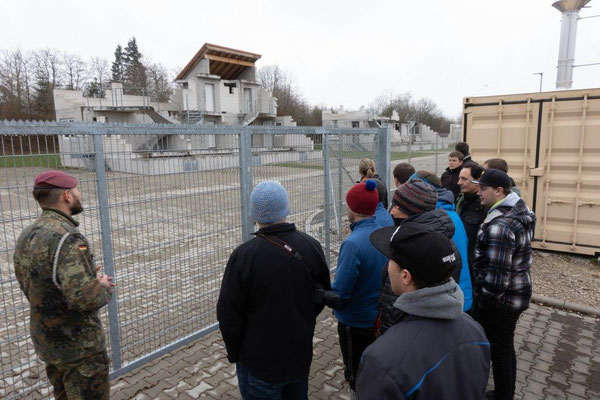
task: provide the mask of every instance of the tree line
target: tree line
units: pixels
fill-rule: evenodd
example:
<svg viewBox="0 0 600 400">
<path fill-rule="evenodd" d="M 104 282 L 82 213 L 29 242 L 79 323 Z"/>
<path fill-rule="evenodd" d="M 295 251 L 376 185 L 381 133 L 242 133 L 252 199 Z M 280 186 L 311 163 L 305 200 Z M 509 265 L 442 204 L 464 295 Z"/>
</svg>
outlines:
<svg viewBox="0 0 600 400">
<path fill-rule="evenodd" d="M 0 119 L 31 120 L 55 120 L 53 92 L 54 89 L 83 90 L 84 96 L 103 98 L 111 82 L 123 82 L 124 94 L 146 94 L 154 101 L 168 101 L 172 91 L 172 76 L 163 64 L 144 58 L 137 45 L 136 38 L 131 38 L 125 47 L 117 45 L 115 52 L 115 60 L 111 63 L 104 58 L 94 57 L 85 60 L 80 55 L 48 48 L 26 51 L 19 49 L 7 50 L 0 52 Z"/>
<path fill-rule="evenodd" d="M 172 83 L 175 73 L 169 73 L 166 66 L 143 57 L 136 40 L 133 36 L 125 46 L 117 45 L 112 63 L 101 57 L 93 57 L 87 60 L 76 54 L 49 49 L 41 49 L 25 52 L 19 49 L 0 52 L 0 119 L 33 120 L 55 120 L 53 90 L 58 88 L 76 90 L 82 90 L 86 97 L 105 98 L 105 93 L 111 82 L 122 82 L 125 94 L 148 95 L 151 101 L 167 102 L 172 94 Z M 302 95 L 291 73 L 274 64 L 259 68 L 257 75 L 259 82 L 277 98 L 279 116 L 291 115 L 299 126 L 321 126 L 324 105 L 311 105 Z M 400 94 L 384 93 L 369 104 L 369 112 L 374 115 L 390 117 L 395 109 L 402 120 L 413 120 L 428 125 L 437 132 L 448 132 L 450 123 L 455 122 L 443 114 L 435 102 L 426 98 L 416 99 L 408 92 Z"/>
</svg>

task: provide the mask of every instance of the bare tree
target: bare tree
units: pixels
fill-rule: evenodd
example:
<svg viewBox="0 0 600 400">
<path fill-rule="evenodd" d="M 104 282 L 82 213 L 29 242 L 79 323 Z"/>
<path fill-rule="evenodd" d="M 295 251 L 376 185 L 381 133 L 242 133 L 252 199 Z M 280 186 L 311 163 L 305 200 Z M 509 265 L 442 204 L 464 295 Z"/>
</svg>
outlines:
<svg viewBox="0 0 600 400">
<path fill-rule="evenodd" d="M 64 70 L 65 82 L 65 89 L 80 90 L 88 78 L 89 73 L 87 64 L 85 62 L 79 55 L 65 52 L 62 55 L 62 65 Z"/>
<path fill-rule="evenodd" d="M 402 120 L 414 120 L 427 125 L 437 132 L 448 132 L 450 124 L 454 122 L 451 118 L 446 117 L 435 102 L 428 98 L 422 98 L 415 100 L 410 92 L 406 92 L 399 94 L 395 94 L 392 92 L 386 92 L 374 100 L 369 107 L 369 110 L 372 114 L 390 117 L 395 109 Z"/>
<path fill-rule="evenodd" d="M 171 79 L 169 78 L 169 74 L 165 66 L 159 63 L 152 62 L 151 60 L 147 60 L 144 64 L 147 77 L 148 89 L 150 97 L 152 101 L 163 102 L 168 101 L 172 93 L 172 88 L 170 84 Z"/>
<path fill-rule="evenodd" d="M 89 64 L 89 79 L 84 88 L 84 96 L 88 97 L 105 98 L 105 92 L 111 80 L 110 68 L 107 60 L 97 57 L 91 57 Z"/>
<path fill-rule="evenodd" d="M 60 86 L 62 80 L 61 69 L 62 63 L 59 55 L 60 53 L 56 50 L 46 48 L 34 51 L 32 54 L 32 59 L 36 77 L 37 80 L 47 82 L 51 85 L 53 89 Z"/>
<path fill-rule="evenodd" d="M 31 84 L 32 78 L 30 74 L 29 61 L 27 56 L 19 48 L 11 51 L 4 51 L 0 57 L 0 119 L 30 119 L 35 118 L 33 111 L 33 100 L 31 90 Z"/>
</svg>

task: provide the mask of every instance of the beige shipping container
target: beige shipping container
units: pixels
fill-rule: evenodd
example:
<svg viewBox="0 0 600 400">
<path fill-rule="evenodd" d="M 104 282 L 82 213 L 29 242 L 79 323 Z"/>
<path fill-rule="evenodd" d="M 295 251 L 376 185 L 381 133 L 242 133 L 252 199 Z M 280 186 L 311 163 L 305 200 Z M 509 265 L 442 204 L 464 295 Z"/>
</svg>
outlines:
<svg viewBox="0 0 600 400">
<path fill-rule="evenodd" d="M 521 190 L 521 196 L 535 213 L 537 217 L 533 246 L 537 248 L 600 256 L 600 89 L 590 89 L 480 97 L 468 97 L 463 100 L 463 140 L 469 144 L 473 160 L 482 163 L 488 159 L 497 157 L 505 159 L 509 166 L 509 174 Z"/>
</svg>

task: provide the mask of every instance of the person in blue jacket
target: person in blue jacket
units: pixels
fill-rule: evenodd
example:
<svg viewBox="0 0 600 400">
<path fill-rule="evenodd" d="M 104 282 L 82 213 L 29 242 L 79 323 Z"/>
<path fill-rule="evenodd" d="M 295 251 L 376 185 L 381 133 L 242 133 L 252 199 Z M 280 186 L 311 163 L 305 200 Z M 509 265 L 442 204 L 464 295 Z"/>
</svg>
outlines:
<svg viewBox="0 0 600 400">
<path fill-rule="evenodd" d="M 420 179 L 434 187 L 438 195 L 438 201 L 435 209 L 443 209 L 451 218 L 455 228 L 452 240 L 455 244 L 461 257 L 462 264 L 459 281 L 457 282 L 464 295 L 464 305 L 463 309 L 466 313 L 471 309 L 473 302 L 473 293 L 472 284 L 468 262 L 468 239 L 464 225 L 460 217 L 455 211 L 454 196 L 452 192 L 442 187 L 441 181 L 436 175 L 431 172 L 422 170 L 417 172 L 410 177 L 409 180 L 416 179 Z"/>
<path fill-rule="evenodd" d="M 387 191 L 386 187 L 382 182 L 378 180 L 377 183 L 377 190 L 379 197 L 379 201 L 375 213 L 375 218 L 376 222 L 379 227 L 383 227 L 394 226 L 394 222 L 393 218 L 387 210 L 384 205 L 384 199 L 387 203 Z"/>
<path fill-rule="evenodd" d="M 330 291 L 322 291 L 323 303 L 333 308 L 335 316 L 338 320 L 338 334 L 345 370 L 345 379 L 350 385 L 352 398 L 354 398 L 355 381 L 362 353 L 375 339 L 374 326 L 378 313 L 378 301 L 382 270 L 387 262 L 386 257 L 378 251 L 369 240 L 371 233 L 380 228 L 375 221 L 374 215 L 379 199 L 376 180 L 366 180 L 355 185 L 349 190 L 346 196 L 351 233 L 341 245 L 335 278 Z"/>
</svg>

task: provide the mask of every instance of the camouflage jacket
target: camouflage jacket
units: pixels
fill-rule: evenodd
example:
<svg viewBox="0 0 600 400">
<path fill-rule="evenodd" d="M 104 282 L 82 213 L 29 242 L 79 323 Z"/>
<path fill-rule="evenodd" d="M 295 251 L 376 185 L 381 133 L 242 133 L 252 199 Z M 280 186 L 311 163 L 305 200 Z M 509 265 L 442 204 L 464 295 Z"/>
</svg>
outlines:
<svg viewBox="0 0 600 400">
<path fill-rule="evenodd" d="M 21 288 L 30 303 L 30 331 L 36 352 L 43 361 L 51 364 L 71 362 L 106 349 L 105 338 L 97 311 L 109 302 L 111 297 L 111 292 L 97 281 L 95 264 L 87 241 L 77 228 L 78 222 L 57 210 L 45 209 L 37 220 L 23 231 L 17 241 L 14 256 L 15 274 Z M 60 251 L 55 278 L 56 284 L 53 279 L 53 264 L 55 253 L 61 239 L 65 233 L 69 233 Z"/>
</svg>

